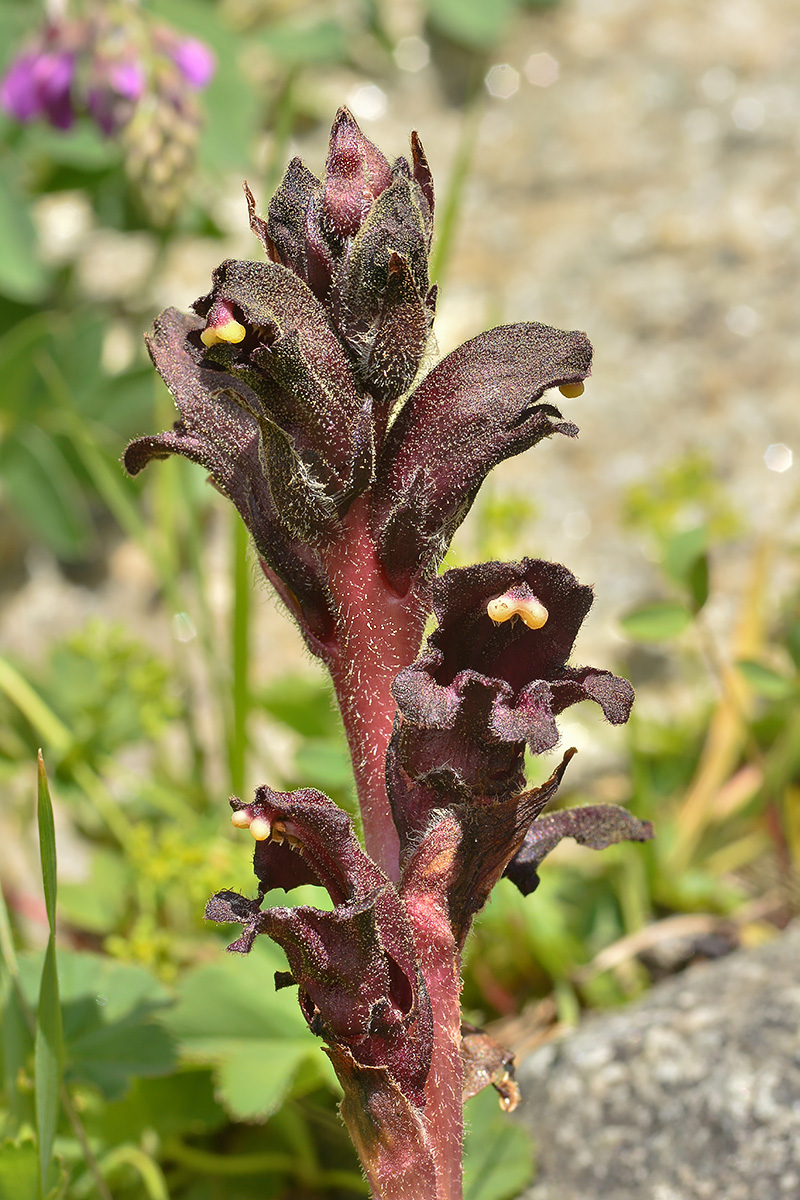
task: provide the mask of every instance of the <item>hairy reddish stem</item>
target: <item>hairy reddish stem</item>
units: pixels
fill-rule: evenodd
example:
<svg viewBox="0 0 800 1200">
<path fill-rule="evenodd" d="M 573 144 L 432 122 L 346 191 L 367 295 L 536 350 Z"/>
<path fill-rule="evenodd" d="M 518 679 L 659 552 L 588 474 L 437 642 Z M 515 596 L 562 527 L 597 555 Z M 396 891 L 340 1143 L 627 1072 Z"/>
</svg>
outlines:
<svg viewBox="0 0 800 1200">
<path fill-rule="evenodd" d="M 423 1120 L 433 1153 L 436 1175 L 436 1192 L 429 1200 L 462 1200 L 463 1106 L 463 1069 L 461 1055 L 460 955 L 455 944 L 447 914 L 428 896 L 416 896 L 405 899 L 415 933 L 416 950 L 434 1013 L 434 1038 L 431 1068 L 425 1088 L 426 1100 Z"/>
<path fill-rule="evenodd" d="M 335 636 L 336 652 L 326 660 L 335 688 L 352 757 L 367 851 L 393 882 L 399 879 L 399 842 L 386 790 L 385 760 L 395 714 L 395 704 L 391 694 L 391 683 L 400 670 L 414 660 L 420 648 L 426 613 L 413 591 L 402 598 L 390 587 L 379 561 L 368 525 L 367 496 L 355 500 L 345 519 L 346 534 L 327 551 L 327 573 L 337 619 Z"/>
</svg>

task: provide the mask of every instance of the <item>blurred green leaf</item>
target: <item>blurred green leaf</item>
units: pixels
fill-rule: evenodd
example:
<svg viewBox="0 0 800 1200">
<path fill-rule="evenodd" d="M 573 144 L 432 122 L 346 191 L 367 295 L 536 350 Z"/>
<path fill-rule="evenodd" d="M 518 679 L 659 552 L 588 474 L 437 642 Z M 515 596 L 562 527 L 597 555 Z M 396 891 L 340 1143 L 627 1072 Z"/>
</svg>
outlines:
<svg viewBox="0 0 800 1200">
<path fill-rule="evenodd" d="M 501 37 L 517 5 L 515 0 L 428 0 L 428 19 L 435 29 L 446 36 L 473 49 L 482 51 L 490 49 Z"/>
<path fill-rule="evenodd" d="M 58 556 L 68 560 L 76 560 L 83 553 L 92 534 L 92 527 L 85 492 L 58 444 L 42 429 L 32 425 L 22 425 L 0 443 L 0 474 L 6 499 L 19 515 Z"/>
<path fill-rule="evenodd" d="M 38 258 L 35 231 L 29 210 L 28 202 L 21 190 L 16 188 L 8 174 L 6 161 L 6 170 L 0 173 L 0 292 L 14 299 L 29 302 L 39 301 L 44 295 L 49 283 L 48 273 Z"/>
<path fill-rule="evenodd" d="M 80 882 L 62 882 L 60 886 L 60 917 L 76 930 L 97 934 L 107 934 L 117 928 L 130 900 L 130 892 L 134 879 L 131 865 L 118 853 L 110 849 L 99 847 L 92 850 L 88 877 Z"/>
<path fill-rule="evenodd" d="M 709 594 L 709 563 L 707 551 L 709 540 L 709 529 L 705 524 L 682 531 L 668 538 L 664 550 L 664 567 L 669 576 L 688 591 L 692 611 L 696 613 L 705 605 Z"/>
<path fill-rule="evenodd" d="M 798 689 L 795 681 L 753 660 L 740 660 L 735 664 L 738 670 L 756 694 L 772 700 L 781 700 L 793 694 Z"/>
<path fill-rule="evenodd" d="M 227 1116 L 215 1099 L 212 1073 L 203 1067 L 184 1071 L 159 1078 L 139 1078 L 134 1080 L 128 1092 L 122 1099 L 104 1105 L 92 1123 L 92 1131 L 109 1143 L 139 1142 L 147 1130 L 154 1130 L 163 1139 L 179 1136 L 199 1136 L 217 1129 L 227 1123 Z"/>
<path fill-rule="evenodd" d="M 346 34 L 341 24 L 334 21 L 322 21 L 312 25 L 294 21 L 269 25 L 262 35 L 264 43 L 273 52 L 283 65 L 289 67 L 316 66 L 346 61 L 348 54 Z"/>
<path fill-rule="evenodd" d="M 331 1066 L 311 1035 L 298 1006 L 295 989 L 274 990 L 274 971 L 285 970 L 285 960 L 276 946 L 261 937 L 249 956 L 229 955 L 214 964 L 189 972 L 180 983 L 178 1006 L 164 1017 L 168 1026 L 180 1040 L 183 1051 L 196 1060 L 213 1064 L 220 1094 L 230 1113 L 241 1120 L 261 1119 L 280 1107 L 301 1072 L 306 1086 L 325 1084 L 336 1088 Z"/>
<path fill-rule="evenodd" d="M 353 770 L 346 743 L 343 738 L 337 740 L 329 739 L 305 739 L 295 755 L 295 769 L 299 777 L 308 780 L 307 786 L 312 786 L 324 791 L 345 788 L 353 784 Z"/>
<path fill-rule="evenodd" d="M 0 1200 L 40 1200 L 37 1151 L 32 1142 L 25 1142 L 18 1145 L 8 1141 L 0 1145 Z"/>
<path fill-rule="evenodd" d="M 75 743 L 71 754 L 92 762 L 115 753 L 123 746 L 158 736 L 181 711 L 169 667 L 148 648 L 133 638 L 120 626 L 92 621 L 52 647 L 48 672 L 40 690 L 55 711 L 69 720 Z"/>
<path fill-rule="evenodd" d="M 175 1049 L 172 1039 L 154 1016 L 170 1002 L 169 992 L 146 970 L 97 955 L 62 951 L 59 955 L 59 974 L 63 1023 L 65 1081 L 92 1084 L 110 1100 L 122 1096 L 133 1077 L 166 1074 L 175 1064 Z M 27 994 L 34 990 L 40 956 L 25 955 L 20 958 L 21 977 Z"/>
<path fill-rule="evenodd" d="M 25 153 L 38 160 L 40 165 L 53 164 L 76 168 L 82 172 L 99 172 L 121 163 L 119 144 L 116 139 L 103 137 L 93 122 L 87 119 L 77 120 L 69 131 L 55 129 L 44 122 L 33 123 L 25 129 Z M 51 185 L 52 181 L 48 179 L 47 183 Z"/>
<path fill-rule="evenodd" d="M 62 1019 L 60 1003 L 55 941 L 57 873 L 54 819 L 44 763 L 40 752 L 38 762 L 38 800 L 37 807 L 42 879 L 49 929 L 49 938 L 44 958 L 38 1001 L 34 1050 L 35 1097 L 41 1189 L 44 1196 L 47 1192 L 53 1144 L 58 1123 L 63 1060 Z"/>
<path fill-rule="evenodd" d="M 306 738 L 323 738 L 340 727 L 335 710 L 332 689 L 322 681 L 295 674 L 281 677 L 270 683 L 260 696 L 261 706 L 275 719 Z"/>
<path fill-rule="evenodd" d="M 700 525 L 687 530 L 683 530 L 667 538 L 665 543 L 663 560 L 666 571 L 675 582 L 684 583 L 688 572 L 696 559 L 706 551 L 709 543 L 709 531 L 707 525 Z"/>
<path fill-rule="evenodd" d="M 707 554 L 701 554 L 691 563 L 686 576 L 686 581 L 690 596 L 692 610 L 695 614 L 703 608 L 709 597 L 710 583 L 709 559 Z"/>
<path fill-rule="evenodd" d="M 643 606 L 627 614 L 620 622 L 622 629 L 631 639 L 643 641 L 659 641 L 668 639 L 678 635 L 690 625 L 692 618 L 690 612 L 681 604 L 670 602 L 661 602 Z"/>
<path fill-rule="evenodd" d="M 493 1087 L 487 1087 L 465 1105 L 464 1182 L 464 1200 L 511 1200 L 519 1194 L 533 1176 L 533 1150 L 529 1136 L 522 1126 L 514 1122 L 500 1108 L 497 1094 Z"/>
</svg>

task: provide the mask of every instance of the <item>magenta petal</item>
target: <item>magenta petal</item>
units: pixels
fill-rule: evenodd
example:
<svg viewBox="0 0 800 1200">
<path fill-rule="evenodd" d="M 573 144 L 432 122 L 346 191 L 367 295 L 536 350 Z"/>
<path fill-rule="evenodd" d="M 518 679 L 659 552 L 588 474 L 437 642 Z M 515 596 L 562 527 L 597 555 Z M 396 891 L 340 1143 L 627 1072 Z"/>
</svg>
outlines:
<svg viewBox="0 0 800 1200">
<path fill-rule="evenodd" d="M 114 91 L 120 96 L 129 100 L 136 101 L 142 96 L 145 85 L 145 74 L 142 66 L 139 62 L 132 60 L 113 63 L 109 66 L 108 73 L 109 81 Z"/>
<path fill-rule="evenodd" d="M 216 59 L 214 54 L 208 46 L 199 40 L 191 38 L 187 38 L 179 41 L 169 50 L 170 56 L 188 84 L 194 88 L 200 90 L 205 88 L 210 82 L 216 70 Z"/>
<path fill-rule="evenodd" d="M 36 78 L 36 66 L 40 57 L 38 53 L 25 53 L 14 59 L 0 83 L 0 103 L 7 112 L 20 122 L 26 123 L 42 113 L 42 102 Z"/>
</svg>

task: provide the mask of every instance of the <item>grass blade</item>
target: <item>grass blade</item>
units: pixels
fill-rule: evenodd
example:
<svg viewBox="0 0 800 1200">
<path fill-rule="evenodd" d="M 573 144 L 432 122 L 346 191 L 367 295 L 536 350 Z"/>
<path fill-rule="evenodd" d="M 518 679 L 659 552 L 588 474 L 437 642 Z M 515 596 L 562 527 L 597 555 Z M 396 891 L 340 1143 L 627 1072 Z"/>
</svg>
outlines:
<svg viewBox="0 0 800 1200">
<path fill-rule="evenodd" d="M 55 942 L 56 889 L 56 848 L 52 806 L 41 750 L 38 759 L 38 818 L 43 885 L 50 933 L 43 967 L 37 1016 L 34 1049 L 35 1104 L 38 1141 L 41 1196 L 47 1195 L 53 1145 L 59 1116 L 63 1046 Z"/>
<path fill-rule="evenodd" d="M 234 597 L 231 636 L 233 664 L 233 709 L 229 748 L 229 758 L 233 792 L 239 794 L 244 790 L 246 758 L 248 746 L 248 722 L 250 707 L 250 683 L 249 679 L 251 604 L 252 579 L 248 554 L 248 533 L 237 516 L 233 533 L 233 557 Z"/>
</svg>

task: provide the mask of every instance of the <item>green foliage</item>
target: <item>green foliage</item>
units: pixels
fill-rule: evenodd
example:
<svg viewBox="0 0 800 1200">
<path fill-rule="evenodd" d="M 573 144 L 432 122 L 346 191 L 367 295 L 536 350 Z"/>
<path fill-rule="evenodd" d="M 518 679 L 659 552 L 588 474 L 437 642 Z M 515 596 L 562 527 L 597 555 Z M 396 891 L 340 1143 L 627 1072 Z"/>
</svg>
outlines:
<svg viewBox="0 0 800 1200">
<path fill-rule="evenodd" d="M 261 938 L 247 958 L 232 954 L 213 964 L 189 972 L 180 983 L 177 1006 L 165 1020 L 193 1061 L 213 1064 L 219 1093 L 228 1111 L 240 1120 L 262 1119 L 276 1112 L 291 1090 L 296 1096 L 324 1084 L 338 1089 L 331 1067 L 309 1032 L 291 988 L 276 993 L 267 1006 L 263 999 L 274 991 L 274 972 L 286 968 L 282 953 L 267 939 Z"/>
<path fill-rule="evenodd" d="M 63 1057 L 62 1022 L 55 945 L 56 920 L 57 875 L 54 818 L 44 764 L 40 753 L 38 763 L 38 821 L 42 878 L 49 933 L 41 975 L 34 1043 L 34 1072 L 36 1119 L 40 1185 L 43 1196 L 48 1191 L 53 1144 L 59 1115 Z"/>
<path fill-rule="evenodd" d="M 39 1167 L 37 1149 L 32 1140 L 17 1144 L 7 1140 L 0 1147 L 0 1200 L 40 1200 Z"/>
<path fill-rule="evenodd" d="M 666 601 L 643 606 L 628 613 L 620 621 L 623 631 L 634 640 L 649 642 L 656 642 L 669 639 L 682 632 L 691 624 L 691 613 L 680 604 Z"/>
<path fill-rule="evenodd" d="M 522 1126 L 511 1122 L 499 1107 L 497 1095 L 492 1088 L 487 1088 L 467 1103 L 465 1110 L 464 1183 L 464 1200 L 513 1200 L 530 1181 L 533 1173 L 533 1152 L 530 1138 Z"/>
</svg>

